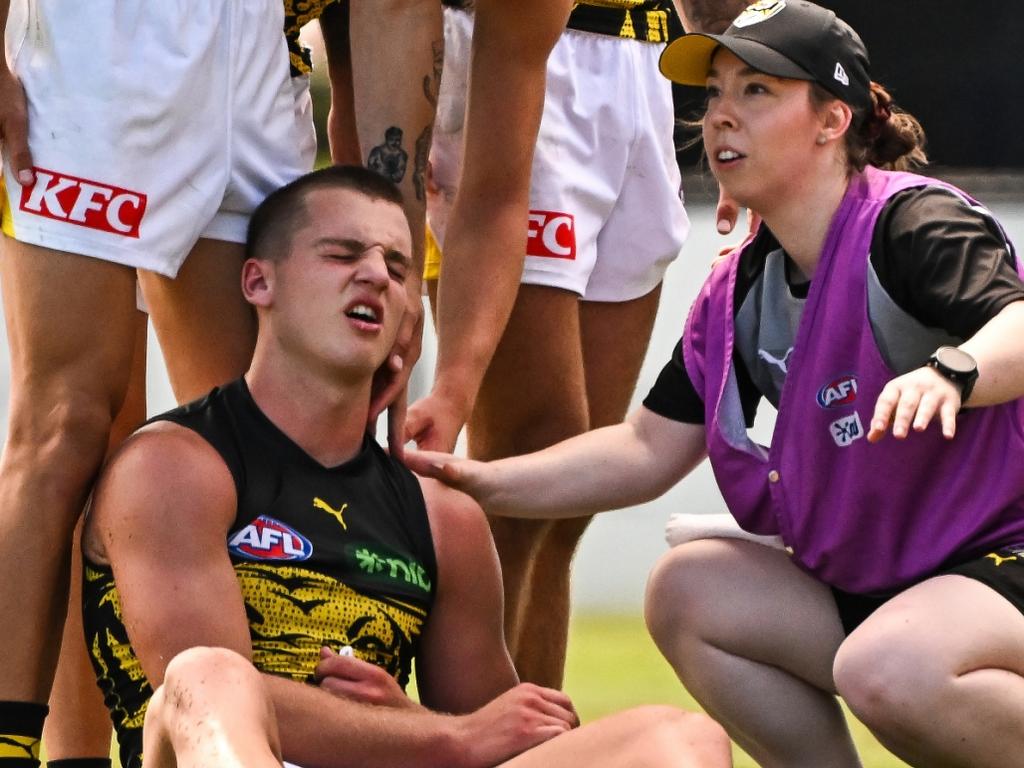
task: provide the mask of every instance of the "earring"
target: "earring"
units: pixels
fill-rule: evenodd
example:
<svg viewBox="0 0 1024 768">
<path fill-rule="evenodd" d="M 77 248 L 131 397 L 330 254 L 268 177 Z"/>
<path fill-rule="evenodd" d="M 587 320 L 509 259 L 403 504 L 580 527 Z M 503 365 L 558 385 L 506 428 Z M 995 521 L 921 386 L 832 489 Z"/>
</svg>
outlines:
<svg viewBox="0 0 1024 768">
<path fill-rule="evenodd" d="M 819 134 L 815 140 L 817 145 L 822 146 L 826 144 L 827 138 L 825 134 Z"/>
</svg>

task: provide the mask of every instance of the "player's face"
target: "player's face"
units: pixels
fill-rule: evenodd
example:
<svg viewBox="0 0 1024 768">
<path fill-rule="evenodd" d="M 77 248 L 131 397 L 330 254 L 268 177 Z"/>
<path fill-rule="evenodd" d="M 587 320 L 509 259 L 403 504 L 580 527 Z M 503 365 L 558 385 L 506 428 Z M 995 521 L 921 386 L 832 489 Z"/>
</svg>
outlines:
<svg viewBox="0 0 1024 768">
<path fill-rule="evenodd" d="M 807 173 L 816 173 L 815 142 L 822 128 L 822 120 L 810 102 L 810 84 L 805 81 L 778 78 L 755 71 L 726 49 L 719 49 L 714 57 L 707 81 L 707 110 L 703 125 L 703 139 L 710 166 L 723 188 L 739 203 L 760 211 L 800 185 Z"/>
<path fill-rule="evenodd" d="M 401 206 L 347 189 L 325 189 L 308 193 L 305 202 L 309 221 L 293 236 L 289 255 L 276 265 L 273 304 L 273 331 L 277 339 L 316 363 L 343 368 L 358 376 L 375 371 L 392 347 L 406 304 L 405 280 L 411 266 L 411 234 Z"/>
</svg>

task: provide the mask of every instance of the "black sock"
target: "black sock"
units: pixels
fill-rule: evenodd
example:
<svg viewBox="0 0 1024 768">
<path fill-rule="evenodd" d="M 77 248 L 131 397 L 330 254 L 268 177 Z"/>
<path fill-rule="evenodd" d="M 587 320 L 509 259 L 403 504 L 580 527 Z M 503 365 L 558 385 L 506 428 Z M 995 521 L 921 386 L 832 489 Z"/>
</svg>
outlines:
<svg viewBox="0 0 1024 768">
<path fill-rule="evenodd" d="M 48 711 L 48 705 L 30 702 L 0 701 L 0 768 L 39 768 L 39 753 L 43 723 Z"/>
<path fill-rule="evenodd" d="M 82 758 L 65 758 L 57 760 L 51 760 L 47 761 L 47 768 L 111 768 L 111 761 L 109 757 L 84 757 Z"/>
</svg>

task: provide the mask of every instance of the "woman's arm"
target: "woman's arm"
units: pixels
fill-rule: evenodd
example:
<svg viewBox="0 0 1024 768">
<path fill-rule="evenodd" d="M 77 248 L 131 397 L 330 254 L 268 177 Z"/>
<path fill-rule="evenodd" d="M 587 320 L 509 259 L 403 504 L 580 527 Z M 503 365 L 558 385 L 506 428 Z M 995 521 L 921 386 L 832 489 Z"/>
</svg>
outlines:
<svg viewBox="0 0 1024 768">
<path fill-rule="evenodd" d="M 431 452 L 407 452 L 407 462 L 414 471 L 437 478 L 473 496 L 488 514 L 533 518 L 552 518 L 582 516 L 641 503 L 661 495 L 692 470 L 706 455 L 704 426 L 673 421 L 641 407 L 620 424 L 582 434 L 535 453 L 491 462 L 479 462 Z"/>
</svg>

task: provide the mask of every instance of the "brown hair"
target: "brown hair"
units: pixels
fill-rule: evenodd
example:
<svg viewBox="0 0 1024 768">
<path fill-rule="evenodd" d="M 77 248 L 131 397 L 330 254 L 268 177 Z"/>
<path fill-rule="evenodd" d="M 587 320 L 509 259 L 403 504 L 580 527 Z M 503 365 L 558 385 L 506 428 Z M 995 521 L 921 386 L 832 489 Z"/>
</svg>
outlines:
<svg viewBox="0 0 1024 768">
<path fill-rule="evenodd" d="M 845 136 L 849 165 L 858 172 L 868 165 L 885 169 L 902 171 L 927 164 L 928 160 L 924 149 L 925 143 L 924 131 L 917 119 L 907 112 L 896 106 L 888 92 L 879 83 L 871 82 L 870 87 L 872 106 L 871 113 L 863 108 L 854 108 L 851 125 Z M 835 96 L 814 82 L 811 89 L 812 102 L 818 107 L 834 100 Z"/>
<path fill-rule="evenodd" d="M 310 216 L 331 214 L 308 210 L 306 199 L 307 194 L 317 189 L 347 189 L 364 195 L 372 200 L 382 200 L 402 206 L 404 197 L 396 185 L 381 175 L 364 167 L 343 165 L 326 167 L 303 175 L 268 195 L 252 214 L 248 226 L 245 250 L 246 258 L 279 260 L 287 255 L 293 234 L 304 225 Z"/>
</svg>

